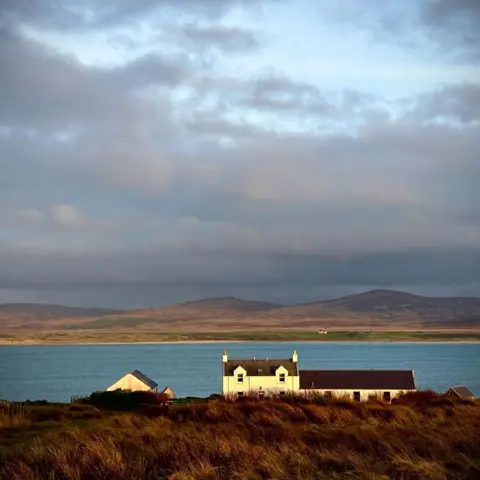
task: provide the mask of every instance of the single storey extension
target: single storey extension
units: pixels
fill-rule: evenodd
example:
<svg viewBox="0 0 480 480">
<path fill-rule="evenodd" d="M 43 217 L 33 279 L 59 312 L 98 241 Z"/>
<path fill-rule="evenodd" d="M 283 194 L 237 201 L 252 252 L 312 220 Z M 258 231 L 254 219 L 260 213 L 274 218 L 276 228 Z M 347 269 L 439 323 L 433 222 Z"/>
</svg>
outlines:
<svg viewBox="0 0 480 480">
<path fill-rule="evenodd" d="M 415 379 L 413 370 L 300 370 L 300 393 L 307 395 L 312 394 L 319 394 L 325 396 L 345 396 L 357 401 L 362 401 L 367 400 L 371 396 L 375 396 L 379 397 L 385 401 L 389 401 L 403 392 L 415 390 Z"/>
</svg>

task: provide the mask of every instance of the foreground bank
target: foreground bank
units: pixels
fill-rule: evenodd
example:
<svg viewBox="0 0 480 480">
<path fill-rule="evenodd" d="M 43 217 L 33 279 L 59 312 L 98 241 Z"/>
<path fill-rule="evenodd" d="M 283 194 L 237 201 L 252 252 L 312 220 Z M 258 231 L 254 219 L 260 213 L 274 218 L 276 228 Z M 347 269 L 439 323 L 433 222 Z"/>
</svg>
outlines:
<svg viewBox="0 0 480 480">
<path fill-rule="evenodd" d="M 197 332 L 185 333 L 168 332 L 116 331 L 84 331 L 64 332 L 54 331 L 50 332 L 20 333 L 13 333 L 0 335 L 0 345 L 45 344 L 81 344 L 126 343 L 213 342 L 273 341 L 271 342 L 287 341 L 346 342 L 344 341 L 365 342 L 480 342 L 480 331 L 379 331 L 375 332 L 343 331 L 333 331 L 325 334 L 314 331 L 288 330 L 276 330 L 260 331 Z"/>
<path fill-rule="evenodd" d="M 103 409 L 87 404 L 64 404 L 32 406 L 16 417 L 0 417 L 0 480 L 31 480 L 39 478 L 87 478 L 199 480 L 232 479 L 330 479 L 334 478 L 381 479 L 393 478 L 464 479 L 480 478 L 480 404 L 420 392 L 390 404 L 377 401 L 356 403 L 343 400 L 259 399 L 247 398 L 235 402 L 219 399 L 164 408 L 124 412 Z"/>
</svg>

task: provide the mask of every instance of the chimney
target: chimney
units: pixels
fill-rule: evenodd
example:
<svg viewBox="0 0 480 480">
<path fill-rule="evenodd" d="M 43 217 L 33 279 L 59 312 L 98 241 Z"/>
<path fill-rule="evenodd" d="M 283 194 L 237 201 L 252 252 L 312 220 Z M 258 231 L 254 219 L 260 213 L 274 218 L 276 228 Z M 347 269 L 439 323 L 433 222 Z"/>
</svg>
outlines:
<svg viewBox="0 0 480 480">
<path fill-rule="evenodd" d="M 227 351 L 225 350 L 223 354 L 223 363 L 227 363 L 228 359 Z"/>
<path fill-rule="evenodd" d="M 292 360 L 295 364 L 296 363 L 298 362 L 298 356 L 296 351 L 294 349 L 292 356 Z"/>
</svg>

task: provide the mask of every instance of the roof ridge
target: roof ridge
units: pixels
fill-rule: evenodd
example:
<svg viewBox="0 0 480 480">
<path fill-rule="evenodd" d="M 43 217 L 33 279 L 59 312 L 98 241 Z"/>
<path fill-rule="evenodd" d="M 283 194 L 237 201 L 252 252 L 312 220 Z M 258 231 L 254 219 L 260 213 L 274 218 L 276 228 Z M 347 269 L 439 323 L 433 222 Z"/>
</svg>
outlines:
<svg viewBox="0 0 480 480">
<path fill-rule="evenodd" d="M 324 369 L 319 369 L 301 368 L 300 371 L 303 372 L 413 372 L 413 369 L 409 369 L 387 368 L 342 368 L 332 369 L 328 368 Z M 461 386 L 460 384 L 456 386 Z"/>
<path fill-rule="evenodd" d="M 158 383 L 157 383 L 138 369 L 136 369 L 129 373 L 136 377 L 136 378 L 152 388 L 158 387 Z"/>
</svg>

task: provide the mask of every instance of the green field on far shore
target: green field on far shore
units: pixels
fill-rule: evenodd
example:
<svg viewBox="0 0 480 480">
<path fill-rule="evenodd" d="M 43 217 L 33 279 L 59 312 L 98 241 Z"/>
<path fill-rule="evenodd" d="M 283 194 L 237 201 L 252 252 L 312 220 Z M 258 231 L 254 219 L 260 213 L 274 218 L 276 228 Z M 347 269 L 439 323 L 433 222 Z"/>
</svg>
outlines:
<svg viewBox="0 0 480 480">
<path fill-rule="evenodd" d="M 347 341 L 376 342 L 480 342 L 480 333 L 471 332 L 430 332 L 426 331 L 398 332 L 364 332 L 348 331 L 337 332 L 333 331 L 326 334 L 320 334 L 315 331 L 279 330 L 263 331 L 209 332 L 184 333 L 170 332 L 107 332 L 103 331 L 49 332 L 6 334 L 0 335 L 0 343 L 5 344 L 60 344 L 93 343 L 126 343 L 149 342 L 167 342 L 254 341 L 314 341 L 325 342 L 332 341 L 343 342 Z"/>
</svg>

